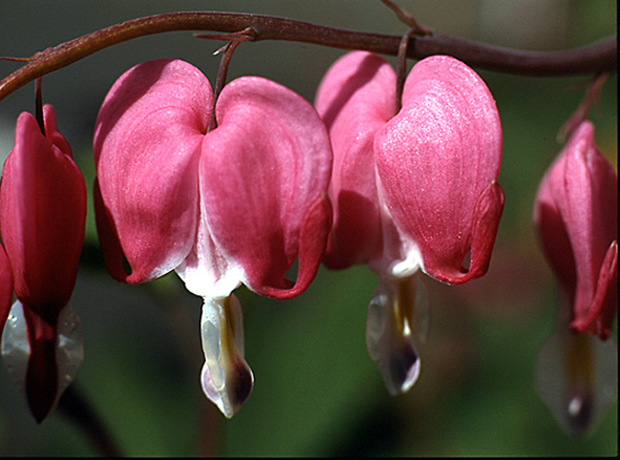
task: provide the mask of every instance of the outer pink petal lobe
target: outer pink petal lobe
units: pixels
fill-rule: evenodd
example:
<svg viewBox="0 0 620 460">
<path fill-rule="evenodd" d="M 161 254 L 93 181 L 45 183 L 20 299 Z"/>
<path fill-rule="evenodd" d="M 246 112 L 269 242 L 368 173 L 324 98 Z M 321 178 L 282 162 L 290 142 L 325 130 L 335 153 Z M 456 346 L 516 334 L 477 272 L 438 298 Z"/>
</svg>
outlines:
<svg viewBox="0 0 620 460">
<path fill-rule="evenodd" d="M 178 60 L 155 60 L 135 66 L 118 79 L 108 94 L 97 119 L 94 143 L 99 189 L 102 198 L 100 205 L 105 203 L 105 216 L 98 219 L 100 233 L 111 235 L 108 240 L 117 240 L 122 247 L 122 251 L 105 252 L 115 259 L 106 261 L 116 278 L 132 283 L 147 281 L 162 275 L 178 266 L 188 254 L 195 238 L 198 219 L 198 166 L 202 141 L 207 126 L 209 110 L 212 104 L 212 94 L 209 82 L 199 70 L 189 64 Z M 120 269 L 123 253 L 133 272 L 129 275 Z"/>
</svg>

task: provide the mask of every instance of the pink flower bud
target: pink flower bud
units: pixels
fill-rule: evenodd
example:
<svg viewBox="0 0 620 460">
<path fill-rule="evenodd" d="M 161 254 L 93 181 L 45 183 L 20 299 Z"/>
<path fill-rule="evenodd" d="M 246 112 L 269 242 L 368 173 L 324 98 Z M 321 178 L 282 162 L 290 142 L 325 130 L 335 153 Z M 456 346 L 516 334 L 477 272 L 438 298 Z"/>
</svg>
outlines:
<svg viewBox="0 0 620 460">
<path fill-rule="evenodd" d="M 594 126 L 588 121 L 583 121 L 572 133 L 565 147 L 546 173 L 537 192 L 534 210 L 534 219 L 544 254 L 558 280 L 564 294 L 560 301 L 559 318 L 555 331 L 540 351 L 537 373 L 539 393 L 563 429 L 571 435 L 582 436 L 592 433 L 616 397 L 617 389 L 617 351 L 614 342 L 608 339 L 617 310 L 617 262 L 618 256 L 617 233 L 617 174 L 594 144 Z"/>
<path fill-rule="evenodd" d="M 617 262 L 618 256 L 617 233 L 617 175 L 613 168 L 601 154 L 594 143 L 594 126 L 586 120 L 575 130 L 565 147 L 543 178 L 536 198 L 534 218 L 544 253 L 572 306 L 571 328 L 576 332 L 586 332 L 597 335 L 603 340 L 608 337 L 617 311 Z"/>
<path fill-rule="evenodd" d="M 83 176 L 73 161 L 69 145 L 57 130 L 54 112 L 50 105 L 44 106 L 45 134 L 44 137 L 33 115 L 24 112 L 19 116 L 16 127 L 15 146 L 5 161 L 0 192 L 0 220 L 2 240 L 13 270 L 14 286 L 17 297 L 50 322 L 68 302 L 76 281 L 79 257 L 83 246 L 86 212 L 86 190 Z"/>
<path fill-rule="evenodd" d="M 82 352 L 77 319 L 67 305 L 76 281 L 79 259 L 84 239 L 87 195 L 84 178 L 72 158 L 69 145 L 57 130 L 54 110 L 49 104 L 43 107 L 45 136 L 32 114 L 22 113 L 17 120 L 14 149 L 10 152 L 4 165 L 0 190 L 0 232 L 12 273 L 13 287 L 18 300 L 6 316 L 3 311 L 3 324 L 4 329 L 2 343 L 3 356 L 9 370 L 25 391 L 33 415 L 40 422 L 49 414 L 62 392 L 74 377 L 81 362 Z M 71 335 L 71 346 L 59 338 L 67 334 Z"/>
</svg>

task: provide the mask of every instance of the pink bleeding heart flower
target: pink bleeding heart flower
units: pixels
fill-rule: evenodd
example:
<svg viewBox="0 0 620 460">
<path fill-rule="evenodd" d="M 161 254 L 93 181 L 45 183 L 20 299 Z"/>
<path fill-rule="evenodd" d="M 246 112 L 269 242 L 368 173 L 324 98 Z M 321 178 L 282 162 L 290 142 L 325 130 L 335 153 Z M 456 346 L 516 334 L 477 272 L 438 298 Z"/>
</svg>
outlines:
<svg viewBox="0 0 620 460">
<path fill-rule="evenodd" d="M 572 304 L 571 328 L 578 333 L 586 332 L 597 335 L 603 340 L 608 338 L 617 310 L 617 260 L 618 256 L 617 237 L 617 174 L 594 144 L 594 126 L 586 120 L 577 128 L 562 152 L 542 180 L 536 199 L 534 219 L 545 256 Z"/>
<path fill-rule="evenodd" d="M 31 411 L 38 422 L 42 421 L 54 407 L 60 395 L 77 374 L 83 355 L 79 321 L 68 305 L 76 281 L 79 259 L 84 239 L 87 196 L 84 178 L 72 158 L 70 147 L 57 128 L 54 110 L 50 105 L 43 106 L 44 134 L 33 116 L 23 112 L 17 120 L 14 149 L 10 152 L 4 164 L 0 192 L 0 231 L 7 258 L 0 262 L 3 281 L 2 304 L 2 355 L 9 371 L 25 391 Z M 8 285 L 9 299 L 13 288 L 17 299 L 8 313 L 6 307 Z M 8 281 L 8 266 L 12 282 Z"/>
<path fill-rule="evenodd" d="M 543 348 L 539 361 L 539 390 L 563 428 L 570 433 L 580 435 L 590 431 L 616 392 L 617 380 L 617 351 L 611 341 L 604 343 L 609 337 L 617 309 L 617 273 L 618 251 L 617 197 L 618 189 L 616 172 L 595 145 L 593 124 L 584 120 L 573 132 L 563 150 L 545 174 L 537 193 L 534 210 L 534 220 L 544 254 L 558 280 L 563 292 L 566 308 L 561 308 L 557 331 Z"/>
<path fill-rule="evenodd" d="M 98 179 L 95 185 L 95 205 L 98 231 L 108 270 L 117 280 L 133 284 L 149 281 L 175 269 L 191 292 L 204 297 L 201 331 L 206 362 L 203 371 L 203 391 L 230 418 L 250 395 L 254 378 L 244 358 L 241 309 L 232 291 L 242 283 L 260 295 L 283 300 L 302 293 L 314 278 L 324 253 L 332 217 L 327 189 L 331 173 L 332 153 L 326 128 L 313 107 L 297 94 L 272 81 L 257 77 L 241 77 L 225 86 L 216 103 L 217 128 L 207 131 L 214 97 L 208 79 L 194 66 L 179 60 L 156 60 L 137 65 L 119 78 L 106 97 L 96 123 L 94 150 Z M 298 270 L 296 283 L 288 280 L 285 275 L 297 258 Z M 132 271 L 124 269 L 125 260 Z"/>
<path fill-rule="evenodd" d="M 366 264 L 379 275 L 379 285 L 369 304 L 367 338 L 369 352 L 380 368 L 389 390 L 395 394 L 407 391 L 418 377 L 420 360 L 417 354 L 427 301 L 424 287 L 419 281 L 419 270 L 442 282 L 459 285 L 484 274 L 487 270 L 504 202 L 503 192 L 497 182 L 501 162 L 502 132 L 496 105 L 486 85 L 474 71 L 458 60 L 447 56 L 433 56 L 418 62 L 409 73 L 404 86 L 401 110 L 396 109 L 396 75 L 387 62 L 375 54 L 356 50 L 342 57 L 328 70 L 318 90 L 315 103 L 330 132 L 334 154 L 333 176 L 329 191 L 335 215 L 324 262 L 328 268 L 341 269 L 356 264 Z M 470 255 L 469 268 L 463 268 L 463 262 Z"/>
</svg>

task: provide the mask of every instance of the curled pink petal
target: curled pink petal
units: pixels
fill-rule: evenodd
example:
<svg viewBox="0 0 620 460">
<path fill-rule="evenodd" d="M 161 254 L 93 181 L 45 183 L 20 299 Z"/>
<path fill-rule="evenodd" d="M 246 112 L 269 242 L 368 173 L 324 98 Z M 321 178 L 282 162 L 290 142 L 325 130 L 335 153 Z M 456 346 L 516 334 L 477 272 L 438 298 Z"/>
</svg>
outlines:
<svg viewBox="0 0 620 460">
<path fill-rule="evenodd" d="M 382 247 L 381 234 L 381 213 L 377 193 L 373 146 L 375 134 L 395 113 L 395 98 L 396 76 L 389 64 L 380 56 L 364 51 L 356 51 L 347 54 L 335 62 L 325 75 L 318 89 L 315 105 L 329 130 L 334 154 L 334 166 L 328 194 L 333 204 L 335 220 L 324 261 L 328 268 L 341 269 L 380 257 Z"/>
<path fill-rule="evenodd" d="M 221 252 L 231 264 L 241 268 L 245 276 L 243 282 L 256 292 L 262 292 L 264 288 L 289 289 L 292 283 L 283 277 L 300 253 L 300 247 L 304 246 L 302 230 L 308 209 L 326 193 L 331 171 L 332 154 L 325 126 L 311 105 L 293 92 L 278 84 L 259 77 L 242 77 L 228 84 L 223 90 L 218 100 L 216 110 L 218 127 L 206 135 L 203 143 L 200 172 L 201 194 L 204 215 L 213 240 Z M 323 255 L 322 249 L 313 254 L 317 266 Z"/>
<path fill-rule="evenodd" d="M 502 188 L 496 181 L 492 181 L 486 189 L 482 193 L 476 205 L 474 212 L 474 220 L 472 233 L 471 254 L 471 264 L 468 273 L 472 279 L 483 275 L 487 272 L 500 220 L 504 205 L 505 198 Z"/>
<path fill-rule="evenodd" d="M 571 323 L 571 328 L 577 333 L 588 332 L 594 335 L 598 335 L 602 340 L 606 340 L 610 335 L 617 310 L 618 260 L 618 244 L 615 240 L 610 246 L 607 252 L 599 273 L 596 291 L 587 316 L 583 317 L 579 317 Z"/>
<path fill-rule="evenodd" d="M 116 241 L 123 249 L 103 253 L 108 257 L 114 257 L 107 265 L 117 267 L 113 272 L 116 278 L 129 283 L 140 283 L 162 275 L 178 266 L 188 254 L 194 242 L 198 221 L 198 167 L 202 142 L 208 123 L 209 111 L 213 98 L 209 82 L 199 70 L 184 61 L 162 59 L 137 65 L 121 76 L 113 86 L 102 105 L 95 128 L 94 151 L 101 199 L 98 208 L 98 214 L 105 213 L 98 221 L 99 231 L 108 241 Z M 120 271 L 123 254 L 131 267 L 131 274 Z"/>
<path fill-rule="evenodd" d="M 44 110 L 46 137 L 42 134 L 37 122 L 31 114 L 23 113 L 19 116 L 16 127 L 15 146 L 5 162 L 0 193 L 0 216 L 2 240 L 12 267 L 15 293 L 20 300 L 53 324 L 61 308 L 67 304 L 76 281 L 78 264 L 84 238 L 86 211 L 86 190 L 84 178 L 71 157 L 68 144 L 56 130 L 55 116 L 51 106 L 45 105 Z"/>
<path fill-rule="evenodd" d="M 269 286 L 254 286 L 255 292 L 263 296 L 281 299 L 294 298 L 306 290 L 315 277 L 321 262 L 320 254 L 324 254 L 329 233 L 332 226 L 332 210 L 331 203 L 328 197 L 324 195 L 316 200 L 307 211 L 301 226 L 299 239 L 300 243 L 298 259 L 298 273 L 295 283 L 289 282 L 290 287 L 280 288 Z"/>
<path fill-rule="evenodd" d="M 427 273 L 437 280 L 451 284 L 463 284 L 475 278 L 482 276 L 487 272 L 504 204 L 504 196 L 503 191 L 497 182 L 493 181 L 482 193 L 476 204 L 473 217 L 470 265 L 468 269 L 462 268 L 454 269 L 459 260 L 455 260 L 455 265 L 428 262 L 432 256 L 427 254 L 425 261 Z"/>
</svg>

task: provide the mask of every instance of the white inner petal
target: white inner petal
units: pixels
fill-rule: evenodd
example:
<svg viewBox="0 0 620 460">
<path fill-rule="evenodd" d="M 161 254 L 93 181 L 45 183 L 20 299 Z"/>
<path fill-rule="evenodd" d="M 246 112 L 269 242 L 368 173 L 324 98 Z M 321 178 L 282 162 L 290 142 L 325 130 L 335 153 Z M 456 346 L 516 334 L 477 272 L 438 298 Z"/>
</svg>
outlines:
<svg viewBox="0 0 620 460">
<path fill-rule="evenodd" d="M 25 385 L 26 374 L 30 353 L 30 344 L 29 344 L 27 327 L 21 302 L 17 300 L 12 306 L 2 334 L 1 353 L 8 372 L 12 377 L 20 389 L 25 390 Z"/>
<path fill-rule="evenodd" d="M 56 403 L 64 391 L 76 377 L 83 360 L 83 346 L 81 328 L 81 324 L 78 317 L 67 304 L 60 313 L 57 330 L 56 351 L 56 360 L 58 380 Z M 24 308 L 20 301 L 16 301 L 12 306 L 2 334 L 1 345 L 1 353 L 7 370 L 21 390 L 25 393 L 25 380 L 31 351 L 29 342 L 27 325 L 24 314 Z"/>
<path fill-rule="evenodd" d="M 388 271 L 393 277 L 398 278 L 412 277 L 419 269 L 423 269 L 423 260 L 419 249 L 417 245 L 411 241 L 403 239 L 403 253 L 406 255 L 405 259 L 393 263 L 389 266 Z"/>
<path fill-rule="evenodd" d="M 617 377 L 618 367 L 616 347 L 612 340 L 602 341 L 597 337 L 586 333 L 577 335 L 570 332 L 568 321 L 558 321 L 556 330 L 543 346 L 539 354 L 537 366 L 537 389 L 541 398 L 549 408 L 559 425 L 566 433 L 576 436 L 586 436 L 595 430 L 609 407 L 616 400 L 617 390 Z"/>
<path fill-rule="evenodd" d="M 202 377 L 203 389 L 208 398 L 214 403 L 226 417 L 230 418 L 239 410 L 251 392 L 253 384 L 253 374 L 244 359 L 243 321 L 241 309 L 238 301 L 233 293 L 228 297 L 205 298 L 201 321 L 201 333 L 203 350 L 206 361 L 202 371 Z"/>
<path fill-rule="evenodd" d="M 220 297 L 226 297 L 235 289 L 240 286 L 243 274 L 240 268 L 232 266 L 221 254 L 213 242 L 209 233 L 207 225 L 203 218 L 198 228 L 196 242 L 186 259 L 175 270 L 178 275 L 184 282 L 188 290 L 196 295 L 213 298 Z"/>
<path fill-rule="evenodd" d="M 419 351 L 424 340 L 428 323 L 428 297 L 426 289 L 417 275 L 406 278 L 394 279 L 390 277 L 381 277 L 377 288 L 370 301 L 368 310 L 366 340 L 369 353 L 380 369 L 386 385 L 391 394 L 395 395 L 407 392 L 419 377 L 420 363 Z"/>
</svg>

